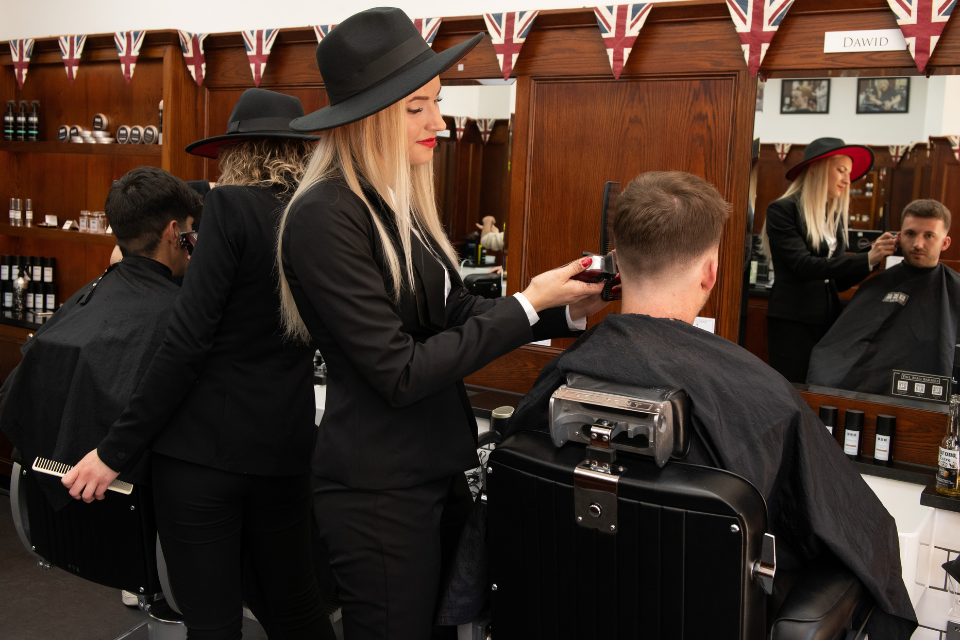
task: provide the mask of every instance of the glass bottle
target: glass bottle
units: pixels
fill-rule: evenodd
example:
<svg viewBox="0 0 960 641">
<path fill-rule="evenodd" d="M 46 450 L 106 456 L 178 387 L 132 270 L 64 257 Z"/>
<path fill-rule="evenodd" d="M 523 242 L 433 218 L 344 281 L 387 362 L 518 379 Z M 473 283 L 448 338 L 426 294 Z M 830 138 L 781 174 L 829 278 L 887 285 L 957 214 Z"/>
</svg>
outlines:
<svg viewBox="0 0 960 641">
<path fill-rule="evenodd" d="M 940 442 L 938 461 L 938 469 L 936 479 L 936 490 L 939 494 L 956 497 L 960 495 L 960 481 L 958 473 L 960 469 L 960 389 L 957 389 L 950 399 L 950 421 L 947 433 Z"/>
</svg>

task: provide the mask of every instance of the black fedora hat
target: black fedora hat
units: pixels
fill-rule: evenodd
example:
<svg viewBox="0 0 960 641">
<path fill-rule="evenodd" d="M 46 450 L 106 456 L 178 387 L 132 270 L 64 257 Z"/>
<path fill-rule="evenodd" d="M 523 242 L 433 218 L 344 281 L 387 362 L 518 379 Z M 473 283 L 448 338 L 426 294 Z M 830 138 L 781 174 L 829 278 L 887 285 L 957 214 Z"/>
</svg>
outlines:
<svg viewBox="0 0 960 641">
<path fill-rule="evenodd" d="M 785 176 L 789 180 L 793 180 L 799 176 L 806 167 L 815 162 L 833 156 L 842 155 L 851 158 L 853 164 L 850 176 L 851 183 L 858 180 L 871 170 L 874 162 L 874 155 L 871 149 L 862 145 L 848 145 L 840 138 L 822 137 L 814 140 L 806 146 L 802 160 L 787 171 Z"/>
<path fill-rule="evenodd" d="M 192 154 L 209 158 L 216 158 L 222 148 L 252 139 L 272 138 L 310 140 L 315 140 L 319 137 L 290 129 L 290 121 L 304 114 L 302 105 L 299 98 L 264 89 L 252 88 L 245 90 L 234 106 L 228 121 L 226 134 L 210 137 L 196 141 L 187 146 L 186 151 Z"/>
<path fill-rule="evenodd" d="M 317 46 L 316 57 L 330 105 L 293 121 L 290 126 L 297 131 L 314 131 L 332 128 L 356 121 L 380 111 L 405 97 L 454 64 L 483 38 L 480 32 L 464 42 L 438 53 L 434 52 L 404 12 L 396 8 L 374 8 L 353 15 L 334 28 Z"/>
</svg>

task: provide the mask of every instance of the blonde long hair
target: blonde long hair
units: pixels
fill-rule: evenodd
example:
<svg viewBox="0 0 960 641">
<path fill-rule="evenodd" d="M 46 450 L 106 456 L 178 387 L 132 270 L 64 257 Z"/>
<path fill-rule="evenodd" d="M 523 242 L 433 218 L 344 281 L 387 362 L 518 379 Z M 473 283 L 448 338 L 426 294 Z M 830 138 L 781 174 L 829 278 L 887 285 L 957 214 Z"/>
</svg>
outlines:
<svg viewBox="0 0 960 641">
<path fill-rule="evenodd" d="M 317 183 L 332 179 L 341 179 L 363 202 L 369 211 L 381 244 L 391 283 L 391 297 L 397 303 L 404 288 L 413 289 L 414 275 L 409 237 L 414 230 L 443 253 L 455 265 L 457 261 L 456 254 L 442 227 L 435 201 L 432 163 L 410 166 L 406 128 L 405 106 L 401 100 L 387 108 L 359 121 L 333 129 L 323 134 L 311 158 L 300 184 L 283 214 L 279 225 L 277 259 L 279 273 L 282 323 L 287 336 L 303 342 L 310 341 L 310 335 L 297 308 L 282 266 L 283 238 L 290 211 L 304 194 Z M 373 188 L 392 211 L 398 237 L 398 248 L 380 217 L 363 192 L 361 179 Z M 298 215 L 320 215 L 313 211 L 304 211 Z"/>
<path fill-rule="evenodd" d="M 843 238 L 847 237 L 849 226 L 849 213 L 850 191 L 849 184 L 838 198 L 829 198 L 830 171 L 836 162 L 845 156 L 837 155 L 809 165 L 791 184 L 781 198 L 789 197 L 798 194 L 798 204 L 804 220 L 808 245 L 814 249 L 818 248 L 824 239 L 836 234 L 838 223 L 842 223 Z M 770 244 L 766 219 L 762 231 L 762 250 L 768 259 L 772 261 Z"/>
<path fill-rule="evenodd" d="M 293 193 L 301 179 L 314 146 L 312 141 L 292 139 L 265 138 L 245 141 L 223 149 L 219 155 L 219 176 L 216 184 L 229 185 L 279 187 L 283 195 Z"/>
</svg>

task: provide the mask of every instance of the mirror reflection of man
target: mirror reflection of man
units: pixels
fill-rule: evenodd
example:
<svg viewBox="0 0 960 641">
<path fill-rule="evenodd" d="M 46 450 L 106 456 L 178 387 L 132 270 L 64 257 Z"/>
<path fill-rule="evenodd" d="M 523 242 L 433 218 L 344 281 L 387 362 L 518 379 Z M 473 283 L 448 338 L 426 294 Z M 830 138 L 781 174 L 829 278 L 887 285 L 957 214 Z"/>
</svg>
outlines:
<svg viewBox="0 0 960 641">
<path fill-rule="evenodd" d="M 960 275 L 939 262 L 942 254 L 950 247 L 951 212 L 937 200 L 921 199 L 910 203 L 904 208 L 898 242 L 904 261 L 863 283 L 840 317 L 812 352 L 807 383 L 878 394 L 890 394 L 893 369 L 946 376 L 952 372 L 954 345 L 958 342 L 957 330 L 960 319 Z"/>
</svg>

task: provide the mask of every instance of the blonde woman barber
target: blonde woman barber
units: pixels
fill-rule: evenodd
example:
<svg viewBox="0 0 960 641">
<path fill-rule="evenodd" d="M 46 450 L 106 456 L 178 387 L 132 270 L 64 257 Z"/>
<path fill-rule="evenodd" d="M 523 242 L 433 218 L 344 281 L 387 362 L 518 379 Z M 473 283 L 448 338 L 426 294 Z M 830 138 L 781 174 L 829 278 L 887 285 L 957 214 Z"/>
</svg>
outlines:
<svg viewBox="0 0 960 641">
<path fill-rule="evenodd" d="M 461 378 L 536 337 L 569 334 L 571 325 L 602 305 L 600 287 L 570 279 L 584 269 L 579 261 L 535 277 L 522 294 L 491 301 L 469 295 L 457 274 L 455 254 L 441 227 L 434 199 L 432 161 L 438 133 L 446 128 L 439 107 L 441 74 L 480 41 L 481 34 L 440 53 L 433 52 L 402 10 L 380 7 L 355 14 L 333 29 L 317 48 L 317 59 L 331 105 L 292 122 L 292 127 L 306 131 L 326 130 L 280 226 L 281 305 L 289 335 L 304 341 L 312 339 L 323 354 L 329 371 L 327 402 L 313 459 L 315 510 L 318 527 L 329 551 L 343 609 L 344 631 L 348 638 L 430 638 L 445 551 L 452 548 L 471 502 L 462 471 L 476 466 L 476 426 Z"/>
<path fill-rule="evenodd" d="M 869 148 L 859 145 L 848 145 L 838 138 L 818 138 L 805 148 L 803 160 L 789 170 L 785 176 L 793 181 L 782 197 L 768 206 L 763 233 L 764 246 L 773 263 L 775 278 L 768 309 L 768 347 L 770 364 L 790 381 L 805 382 L 811 350 L 829 328 L 840 312 L 839 292 L 856 285 L 894 251 L 896 242 L 893 235 L 885 232 L 866 253 L 846 253 L 849 222 L 850 185 L 866 174 L 873 166 L 873 154 Z"/>
</svg>

